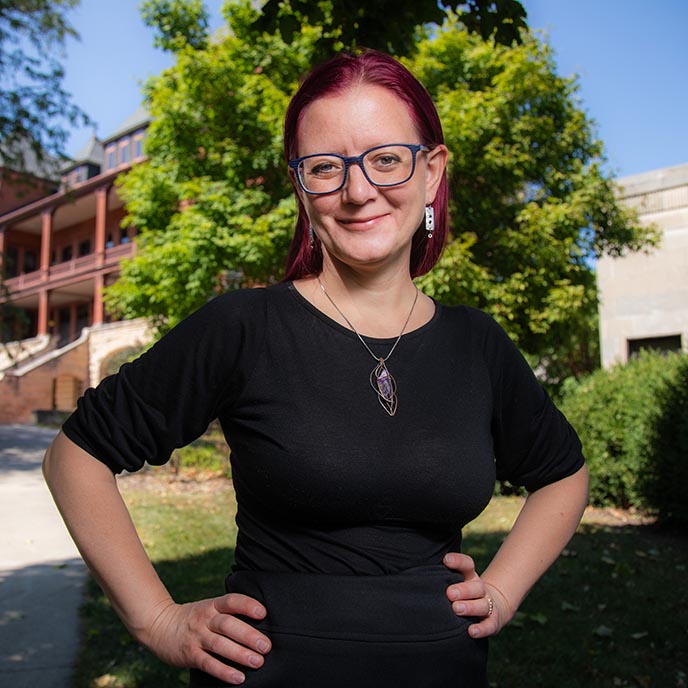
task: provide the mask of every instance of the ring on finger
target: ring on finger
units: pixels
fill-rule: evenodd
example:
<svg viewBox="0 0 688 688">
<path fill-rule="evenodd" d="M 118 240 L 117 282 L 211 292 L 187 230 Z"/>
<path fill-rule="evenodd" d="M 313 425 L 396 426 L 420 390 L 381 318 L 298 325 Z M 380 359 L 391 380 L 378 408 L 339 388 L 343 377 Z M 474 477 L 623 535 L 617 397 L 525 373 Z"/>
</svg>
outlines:
<svg viewBox="0 0 688 688">
<path fill-rule="evenodd" d="M 491 597 L 487 597 L 488 604 L 488 608 L 487 615 L 488 617 L 492 615 L 494 610 L 494 603 L 492 598 Z"/>
</svg>

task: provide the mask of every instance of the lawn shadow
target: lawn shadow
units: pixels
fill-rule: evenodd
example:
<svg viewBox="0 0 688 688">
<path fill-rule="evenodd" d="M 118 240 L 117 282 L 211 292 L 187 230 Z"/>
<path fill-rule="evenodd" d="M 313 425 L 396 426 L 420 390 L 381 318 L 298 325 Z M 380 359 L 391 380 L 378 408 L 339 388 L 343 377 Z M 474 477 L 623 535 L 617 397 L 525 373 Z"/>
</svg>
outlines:
<svg viewBox="0 0 688 688">
<path fill-rule="evenodd" d="M 532 688 L 536 686 L 564 688 L 606 688 L 610 686 L 627 686 L 635 688 L 664 688 L 685 686 L 688 661 L 688 589 L 685 583 L 688 564 L 688 540 L 685 536 L 661 530 L 653 526 L 621 526 L 583 524 L 564 552 L 531 592 L 514 619 L 491 643 L 490 678 L 492 688 Z M 487 564 L 507 533 L 472 533 L 465 538 L 464 551 L 475 558 L 480 570 Z"/>
<path fill-rule="evenodd" d="M 60 685 L 59 677 L 67 678 L 73 670 L 72 664 L 78 650 L 80 637 L 78 610 L 83 600 L 82 594 L 86 571 L 83 561 L 76 559 L 37 564 L 11 570 L 0 571 L 0 685 L 27 686 Z"/>
</svg>

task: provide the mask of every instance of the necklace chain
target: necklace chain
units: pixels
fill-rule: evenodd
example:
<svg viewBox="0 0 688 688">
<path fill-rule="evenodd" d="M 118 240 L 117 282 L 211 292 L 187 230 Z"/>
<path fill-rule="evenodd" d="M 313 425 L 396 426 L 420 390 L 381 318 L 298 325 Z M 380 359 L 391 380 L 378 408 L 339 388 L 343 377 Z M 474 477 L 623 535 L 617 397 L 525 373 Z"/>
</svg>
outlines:
<svg viewBox="0 0 688 688">
<path fill-rule="evenodd" d="M 329 294 L 318 275 L 317 279 L 321 289 L 328 300 L 358 338 L 365 348 L 377 363 L 370 375 L 370 383 L 376 393 L 381 404 L 390 416 L 394 416 L 397 409 L 396 382 L 387 368 L 386 363 L 398 345 L 410 321 L 418 299 L 419 291 L 416 286 L 414 300 L 405 322 L 400 332 L 390 350 L 385 357 L 377 357 L 345 314 L 340 309 Z"/>
</svg>

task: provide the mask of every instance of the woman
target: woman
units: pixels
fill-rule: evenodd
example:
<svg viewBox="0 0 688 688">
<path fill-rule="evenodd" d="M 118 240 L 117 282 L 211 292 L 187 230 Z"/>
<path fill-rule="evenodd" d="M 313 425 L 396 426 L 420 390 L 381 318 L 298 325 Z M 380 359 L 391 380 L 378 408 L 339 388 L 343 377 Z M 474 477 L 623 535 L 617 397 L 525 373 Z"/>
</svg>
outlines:
<svg viewBox="0 0 688 688">
<path fill-rule="evenodd" d="M 300 210 L 285 282 L 269 288 L 235 292 L 215 299 L 181 324 L 140 359 L 86 394 L 45 457 L 45 475 L 76 543 L 131 634 L 165 661 L 192 668 L 191 685 L 312 686 L 451 686 L 467 688 L 486 686 L 486 639 L 500 630 L 573 534 L 586 502 L 587 476 L 576 435 L 543 392 L 515 347 L 492 319 L 470 308 L 445 308 L 419 292 L 411 279 L 436 263 L 447 236 L 447 154 L 437 113 L 426 91 L 404 67 L 387 55 L 371 51 L 338 57 L 313 71 L 293 98 L 285 119 L 285 151 Z M 236 562 L 224 597 L 176 605 L 151 567 L 117 490 L 112 473 L 166 461 L 172 449 L 199 436 L 217 416 L 232 449 L 232 470 L 238 500 Z M 460 549 L 462 526 L 479 514 L 491 498 L 495 475 L 526 486 L 530 494 L 507 540 L 481 576 Z"/>
</svg>

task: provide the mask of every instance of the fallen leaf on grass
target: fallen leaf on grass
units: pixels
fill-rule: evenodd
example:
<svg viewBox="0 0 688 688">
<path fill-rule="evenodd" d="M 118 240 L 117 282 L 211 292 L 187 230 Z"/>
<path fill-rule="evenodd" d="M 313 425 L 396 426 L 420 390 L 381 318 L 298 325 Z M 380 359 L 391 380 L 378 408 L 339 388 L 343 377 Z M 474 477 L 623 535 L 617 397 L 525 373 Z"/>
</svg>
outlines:
<svg viewBox="0 0 688 688">
<path fill-rule="evenodd" d="M 593 634 L 599 637 L 611 637 L 613 634 L 613 629 L 610 628 L 604 625 L 599 625 L 593 632 Z"/>
<path fill-rule="evenodd" d="M 644 638 L 648 636 L 650 632 L 644 631 L 640 632 L 638 632 L 631 634 L 631 638 L 635 640 L 639 640 Z"/>
<path fill-rule="evenodd" d="M 567 611 L 572 611 L 576 612 L 580 611 L 580 607 L 576 605 L 570 603 L 564 600 L 561 604 L 561 610 L 566 612 Z"/>
</svg>

